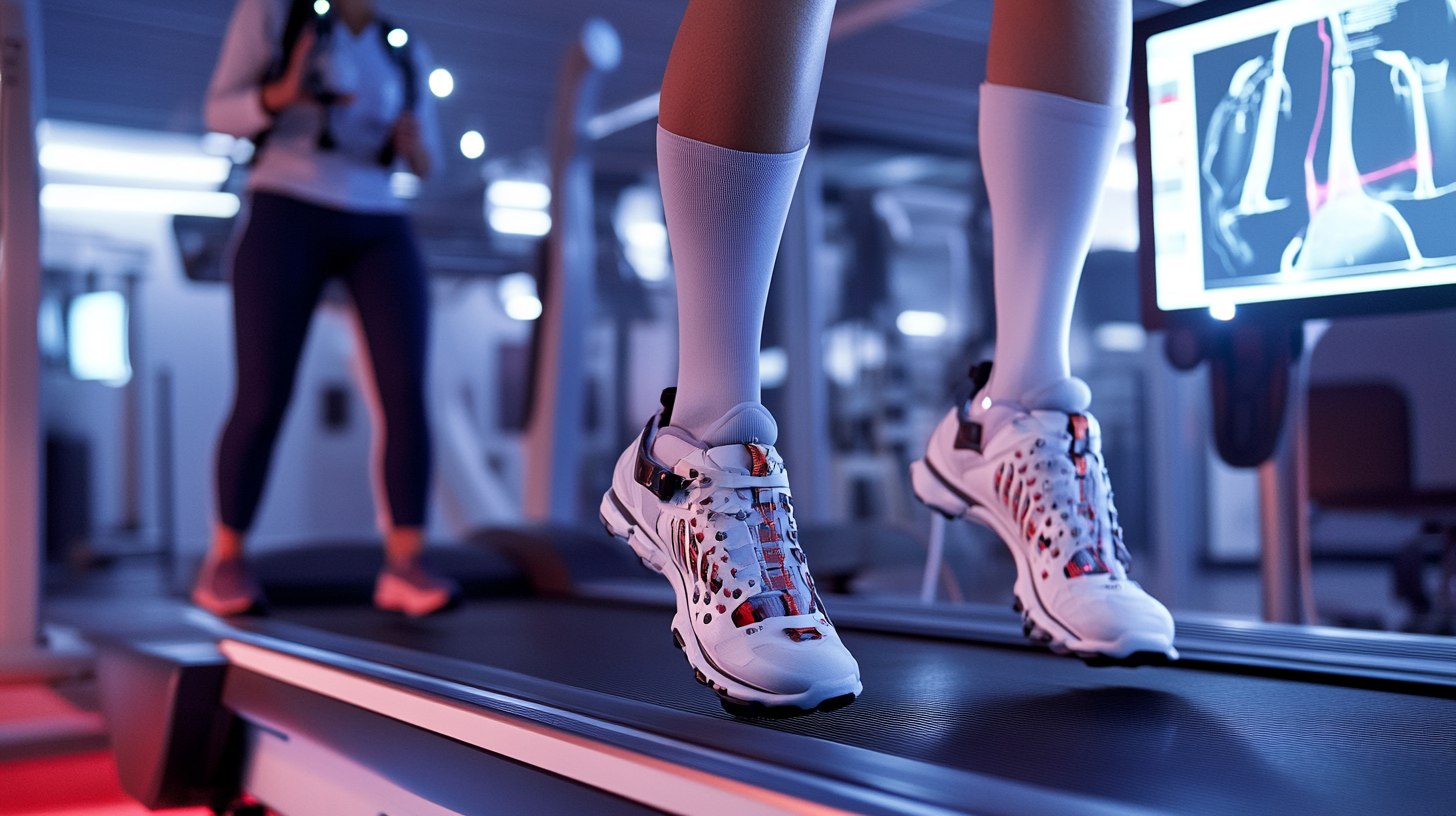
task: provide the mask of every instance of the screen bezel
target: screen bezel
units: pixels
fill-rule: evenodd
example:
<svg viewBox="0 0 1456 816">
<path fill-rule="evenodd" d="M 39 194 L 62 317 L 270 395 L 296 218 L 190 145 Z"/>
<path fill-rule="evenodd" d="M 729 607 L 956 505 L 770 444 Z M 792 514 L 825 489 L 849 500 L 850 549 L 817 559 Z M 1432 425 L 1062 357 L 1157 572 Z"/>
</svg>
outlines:
<svg viewBox="0 0 1456 816">
<path fill-rule="evenodd" d="M 1137 191 L 1140 235 L 1138 254 L 1141 313 L 1144 326 L 1150 330 L 1184 327 L 1196 328 L 1219 324 L 1205 308 L 1162 310 L 1157 303 L 1155 252 L 1152 209 L 1150 103 L 1147 79 L 1147 41 L 1152 35 L 1269 2 L 1274 0 L 1207 0 L 1191 5 L 1133 23 L 1132 108 L 1136 128 L 1135 149 L 1140 181 Z M 1292 323 L 1309 319 L 1358 316 L 1456 308 L 1456 284 L 1442 284 L 1401 289 L 1238 304 L 1233 322 Z"/>
</svg>

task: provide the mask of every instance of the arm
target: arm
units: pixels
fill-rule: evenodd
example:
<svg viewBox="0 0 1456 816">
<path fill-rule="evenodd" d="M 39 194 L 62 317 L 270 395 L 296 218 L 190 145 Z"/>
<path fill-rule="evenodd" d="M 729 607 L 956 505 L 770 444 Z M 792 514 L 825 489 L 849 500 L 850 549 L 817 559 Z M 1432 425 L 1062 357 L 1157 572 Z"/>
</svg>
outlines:
<svg viewBox="0 0 1456 816">
<path fill-rule="evenodd" d="M 396 127 L 396 153 L 405 160 L 411 172 L 422 178 L 427 178 L 445 163 L 441 145 L 435 98 L 428 86 L 428 76 L 435 66 L 427 46 L 422 42 L 417 42 L 411 51 L 416 87 L 416 105 L 414 111 L 405 113 Z"/>
<path fill-rule="evenodd" d="M 272 19 L 275 4 L 268 0 L 240 0 L 231 19 L 208 91 L 205 106 L 205 121 L 209 130 L 226 133 L 237 137 L 252 137 L 271 126 L 273 117 L 262 105 L 260 85 L 273 59 L 274 42 L 280 21 Z"/>
</svg>

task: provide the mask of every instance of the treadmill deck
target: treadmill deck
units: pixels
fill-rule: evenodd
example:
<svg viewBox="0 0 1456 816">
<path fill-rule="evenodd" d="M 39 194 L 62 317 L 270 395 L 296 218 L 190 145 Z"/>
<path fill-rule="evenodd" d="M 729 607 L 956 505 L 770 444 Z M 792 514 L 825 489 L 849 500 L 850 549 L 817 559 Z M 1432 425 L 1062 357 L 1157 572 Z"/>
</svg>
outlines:
<svg viewBox="0 0 1456 816">
<path fill-rule="evenodd" d="M 1447 695 L 1424 695 L 1185 668 L 1091 668 L 1077 660 L 1036 650 L 842 629 L 841 635 L 860 663 L 866 691 L 855 704 L 841 711 L 785 720 L 737 721 L 722 711 L 713 694 L 693 681 L 688 665 L 671 643 L 670 612 L 662 608 L 591 600 L 515 599 L 473 603 L 428 619 L 411 620 L 361 607 L 290 608 L 250 629 L 265 635 L 296 636 L 305 630 L 272 633 L 276 621 L 336 635 L 314 645 L 365 659 L 380 660 L 375 643 L 474 664 L 715 720 L 704 735 L 759 729 L 808 737 L 1113 803 L 1186 813 L 1450 814 L 1456 798 L 1456 702 Z"/>
</svg>

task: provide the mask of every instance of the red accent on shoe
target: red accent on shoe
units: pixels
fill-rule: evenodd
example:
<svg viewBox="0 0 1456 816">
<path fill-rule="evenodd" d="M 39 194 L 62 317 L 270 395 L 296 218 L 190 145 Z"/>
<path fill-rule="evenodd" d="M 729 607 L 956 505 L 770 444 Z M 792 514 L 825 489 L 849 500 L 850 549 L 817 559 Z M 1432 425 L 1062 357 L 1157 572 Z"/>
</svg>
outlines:
<svg viewBox="0 0 1456 816">
<path fill-rule="evenodd" d="M 751 460 L 751 467 L 750 474 L 755 477 L 761 477 L 769 475 L 769 470 L 768 459 L 766 453 L 762 447 L 756 444 L 746 443 L 745 446 L 749 453 Z"/>
</svg>

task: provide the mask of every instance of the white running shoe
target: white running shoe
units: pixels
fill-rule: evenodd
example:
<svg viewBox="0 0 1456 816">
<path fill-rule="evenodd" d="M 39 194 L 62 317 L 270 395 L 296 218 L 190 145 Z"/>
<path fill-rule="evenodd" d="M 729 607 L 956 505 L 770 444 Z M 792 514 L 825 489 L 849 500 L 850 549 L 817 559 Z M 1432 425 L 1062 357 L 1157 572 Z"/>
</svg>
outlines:
<svg viewBox="0 0 1456 816">
<path fill-rule="evenodd" d="M 716 691 L 725 710 L 739 716 L 782 716 L 832 710 L 851 704 L 862 689 L 858 666 L 839 638 L 819 599 L 798 540 L 786 470 L 774 447 L 758 444 L 734 444 L 708 448 L 677 428 L 666 429 L 672 408 L 673 388 L 663 394 L 663 411 L 651 419 L 636 443 L 622 454 L 614 471 L 613 485 L 601 502 L 601 519 L 610 534 L 627 542 L 648 567 L 666 576 L 676 592 L 673 639 L 694 669 L 696 679 Z"/>
<path fill-rule="evenodd" d="M 979 390 L 964 406 L 951 410 L 932 433 L 925 456 L 911 465 L 913 489 L 923 503 L 951 518 L 962 517 L 977 520 L 996 532 L 1013 553 L 1018 571 L 1014 591 L 1025 634 L 1057 651 L 1073 653 L 1092 662 L 1146 663 L 1178 658 L 1173 645 L 1174 623 L 1165 607 L 1126 576 L 1130 559 L 1124 546 L 1107 471 L 1101 454 L 1099 423 L 1090 413 L 1026 409 L 1014 403 L 993 403 L 979 392 L 990 372 L 984 365 L 973 373 Z"/>
</svg>

